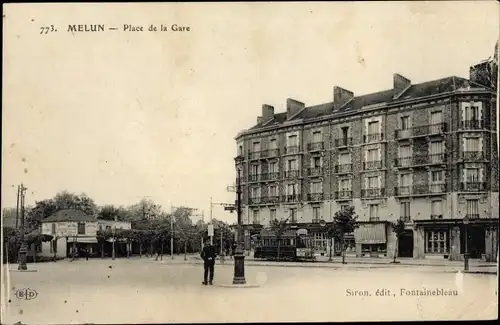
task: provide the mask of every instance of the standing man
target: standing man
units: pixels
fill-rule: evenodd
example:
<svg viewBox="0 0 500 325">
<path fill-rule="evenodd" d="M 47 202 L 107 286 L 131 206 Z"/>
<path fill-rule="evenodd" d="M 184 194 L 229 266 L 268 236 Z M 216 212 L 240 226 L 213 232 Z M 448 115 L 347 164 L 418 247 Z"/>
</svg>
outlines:
<svg viewBox="0 0 500 325">
<path fill-rule="evenodd" d="M 201 284 L 207 285 L 208 283 L 211 285 L 213 284 L 214 272 L 216 253 L 215 247 L 211 244 L 209 240 L 206 240 L 204 246 L 200 255 L 204 262 L 204 280 Z M 207 284 L 207 277 L 210 280 Z"/>
</svg>

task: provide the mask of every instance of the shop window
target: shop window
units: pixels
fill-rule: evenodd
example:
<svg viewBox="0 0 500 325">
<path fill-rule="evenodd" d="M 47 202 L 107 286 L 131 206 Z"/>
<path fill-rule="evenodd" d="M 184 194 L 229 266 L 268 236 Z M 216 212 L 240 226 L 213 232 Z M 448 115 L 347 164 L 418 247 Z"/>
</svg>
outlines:
<svg viewBox="0 0 500 325">
<path fill-rule="evenodd" d="M 449 253 L 449 240 L 448 231 L 442 230 L 435 231 L 429 231 L 425 232 L 425 252 L 433 254 L 440 254 Z"/>
</svg>

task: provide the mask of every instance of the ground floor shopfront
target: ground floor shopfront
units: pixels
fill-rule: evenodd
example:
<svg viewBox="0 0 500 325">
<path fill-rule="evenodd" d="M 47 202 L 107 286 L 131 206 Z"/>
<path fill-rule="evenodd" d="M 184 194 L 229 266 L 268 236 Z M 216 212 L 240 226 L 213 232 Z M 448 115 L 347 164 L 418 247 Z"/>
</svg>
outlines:
<svg viewBox="0 0 500 325">
<path fill-rule="evenodd" d="M 496 261 L 498 254 L 498 219 L 485 219 L 471 220 L 468 224 L 464 225 L 462 220 L 457 219 L 441 220 L 416 220 L 405 225 L 406 229 L 398 241 L 389 222 L 382 221 L 366 222 L 360 222 L 358 227 L 353 233 L 345 235 L 344 244 L 346 256 L 359 257 L 366 257 L 393 258 L 395 254 L 401 258 L 463 260 L 466 249 L 471 259 L 481 259 L 487 261 Z M 341 255 L 341 241 L 328 238 L 325 229 L 329 226 L 322 227 L 317 224 L 291 224 L 291 228 L 307 229 L 317 255 L 330 255 L 337 256 Z M 255 237 L 260 233 L 262 226 L 251 226 L 244 226 L 245 242 L 245 250 L 251 250 L 256 244 Z"/>
</svg>

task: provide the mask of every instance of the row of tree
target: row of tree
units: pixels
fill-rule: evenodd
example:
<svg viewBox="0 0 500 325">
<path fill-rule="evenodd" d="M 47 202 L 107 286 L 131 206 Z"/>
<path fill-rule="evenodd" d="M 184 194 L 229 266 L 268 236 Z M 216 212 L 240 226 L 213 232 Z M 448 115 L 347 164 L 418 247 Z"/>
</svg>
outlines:
<svg viewBox="0 0 500 325">
<path fill-rule="evenodd" d="M 348 206 L 335 213 L 333 221 L 330 225 L 325 225 L 325 230 L 327 234 L 328 238 L 332 239 L 340 243 L 342 260 L 342 263 L 345 264 L 345 254 L 346 248 L 345 240 L 346 234 L 353 233 L 355 229 L 359 227 L 358 217 L 353 206 Z M 277 259 L 279 262 L 280 256 L 280 246 L 282 237 L 290 227 L 289 221 L 291 216 L 287 218 L 271 220 L 270 227 L 278 239 L 278 244 Z M 399 219 L 395 222 L 391 222 L 391 228 L 394 233 L 396 238 L 396 242 L 393 262 L 396 263 L 398 244 L 401 237 L 405 231 L 405 222 L 401 219 Z"/>
<path fill-rule="evenodd" d="M 42 221 L 62 209 L 75 209 L 83 212 L 98 219 L 108 220 L 129 221 L 133 225 L 131 230 L 103 230 L 97 232 L 97 239 L 102 247 L 100 254 L 104 254 L 104 246 L 111 241 L 122 243 L 131 243 L 139 247 L 139 254 L 148 254 L 170 252 L 171 238 L 174 242 L 175 253 L 182 253 L 195 252 L 200 250 L 203 238 L 207 238 L 208 232 L 208 224 L 201 220 L 194 224 L 191 218 L 193 210 L 185 207 L 178 208 L 170 212 L 165 211 L 160 205 L 149 199 L 142 199 L 138 203 L 125 207 L 119 207 L 111 205 L 99 206 L 89 197 L 84 194 L 77 194 L 64 191 L 57 194 L 52 198 L 39 201 L 25 209 L 25 216 L 26 240 L 29 245 L 34 246 L 44 241 L 51 241 L 54 246 L 60 238 L 52 236 L 42 236 L 39 231 Z M 213 219 L 214 229 L 214 243 L 221 251 L 221 237 L 223 248 L 232 244 L 233 235 L 228 224 L 222 221 Z M 10 255 L 15 257 L 20 246 L 20 230 L 13 227 L 3 226 L 4 249 L 8 249 Z M 3 219 L 16 220 L 16 209 L 8 208 L 3 211 Z M 126 254 L 130 254 L 129 249 Z"/>
</svg>

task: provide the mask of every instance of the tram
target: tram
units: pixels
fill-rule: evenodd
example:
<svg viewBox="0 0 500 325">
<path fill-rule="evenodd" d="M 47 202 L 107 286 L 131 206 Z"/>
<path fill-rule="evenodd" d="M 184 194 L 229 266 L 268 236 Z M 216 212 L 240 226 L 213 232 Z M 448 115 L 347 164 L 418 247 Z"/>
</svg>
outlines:
<svg viewBox="0 0 500 325">
<path fill-rule="evenodd" d="M 279 247 L 279 261 L 312 261 L 316 260 L 314 247 L 312 238 L 308 234 L 307 229 L 291 230 L 287 230 L 281 237 L 279 246 L 278 243 L 278 239 L 274 231 L 267 229 L 262 229 L 260 233 L 256 238 L 256 245 L 253 258 L 267 260 L 278 260 L 278 245 Z"/>
</svg>

